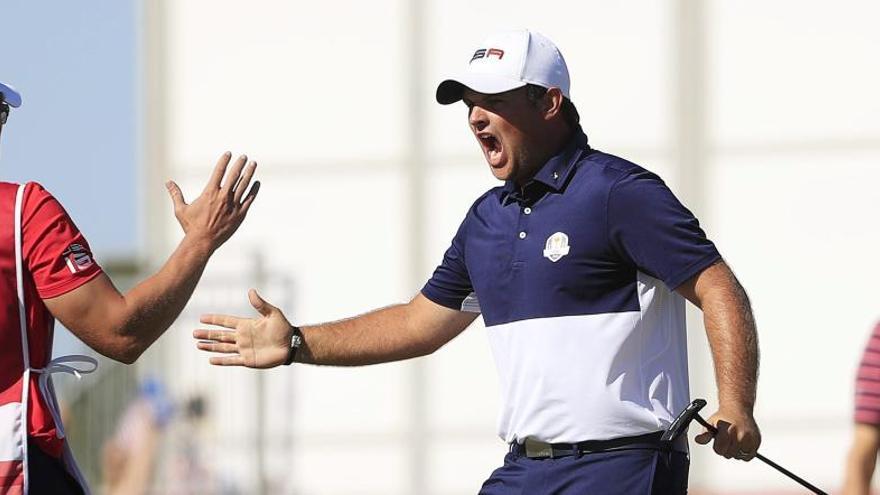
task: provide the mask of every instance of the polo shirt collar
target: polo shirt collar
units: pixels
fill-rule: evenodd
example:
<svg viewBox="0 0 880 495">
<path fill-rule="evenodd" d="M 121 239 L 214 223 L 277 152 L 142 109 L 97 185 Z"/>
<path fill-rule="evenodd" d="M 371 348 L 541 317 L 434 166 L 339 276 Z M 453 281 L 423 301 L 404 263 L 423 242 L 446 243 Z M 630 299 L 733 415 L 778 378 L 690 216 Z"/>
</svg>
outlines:
<svg viewBox="0 0 880 495">
<path fill-rule="evenodd" d="M 551 190 L 559 192 L 573 173 L 577 162 L 583 149 L 588 148 L 588 138 L 579 125 L 568 144 L 558 153 L 548 160 L 525 186 L 527 190 L 532 182 L 539 182 Z M 520 194 L 515 181 L 509 180 L 505 182 L 501 198 L 503 203 L 506 204 Z"/>
</svg>

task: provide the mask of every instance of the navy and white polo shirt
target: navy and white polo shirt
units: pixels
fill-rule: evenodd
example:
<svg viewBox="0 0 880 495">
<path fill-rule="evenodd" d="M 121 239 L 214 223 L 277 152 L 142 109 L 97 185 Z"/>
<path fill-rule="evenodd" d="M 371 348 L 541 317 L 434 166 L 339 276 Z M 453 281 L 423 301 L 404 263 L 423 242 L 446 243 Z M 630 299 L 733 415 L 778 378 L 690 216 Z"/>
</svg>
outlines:
<svg viewBox="0 0 880 495">
<path fill-rule="evenodd" d="M 642 434 L 664 429 L 689 402 L 685 313 L 685 300 L 672 290 L 721 258 L 713 243 L 707 239 L 693 214 L 682 205 L 658 176 L 626 160 L 591 149 L 580 129 L 564 150 L 547 162 L 522 190 L 511 183 L 489 190 L 472 205 L 439 266 L 421 292 L 429 299 L 445 307 L 482 313 L 499 375 L 502 398 L 498 433 L 506 442 L 523 442 L 527 436 L 546 442 L 576 442 Z"/>
</svg>

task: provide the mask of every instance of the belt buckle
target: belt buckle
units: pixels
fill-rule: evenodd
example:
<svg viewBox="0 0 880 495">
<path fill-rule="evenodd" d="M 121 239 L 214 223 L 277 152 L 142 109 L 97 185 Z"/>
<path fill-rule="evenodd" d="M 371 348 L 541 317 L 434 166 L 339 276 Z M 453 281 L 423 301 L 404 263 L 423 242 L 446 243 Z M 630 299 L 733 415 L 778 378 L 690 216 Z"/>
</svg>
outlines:
<svg viewBox="0 0 880 495">
<path fill-rule="evenodd" d="M 548 443 L 535 440 L 530 437 L 527 437 L 524 443 L 527 458 L 554 458 L 552 445 Z"/>
</svg>

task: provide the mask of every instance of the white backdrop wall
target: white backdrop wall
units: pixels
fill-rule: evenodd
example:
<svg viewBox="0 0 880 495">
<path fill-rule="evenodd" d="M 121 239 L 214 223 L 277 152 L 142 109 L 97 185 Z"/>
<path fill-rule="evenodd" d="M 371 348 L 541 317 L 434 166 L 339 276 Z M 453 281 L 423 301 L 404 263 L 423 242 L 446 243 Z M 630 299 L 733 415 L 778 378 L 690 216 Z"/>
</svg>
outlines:
<svg viewBox="0 0 880 495">
<path fill-rule="evenodd" d="M 757 415 L 765 436 L 764 453 L 826 487 L 839 486 L 849 429 L 853 375 L 863 341 L 880 308 L 875 298 L 880 232 L 874 227 L 880 206 L 874 185 L 880 177 L 880 63 L 880 32 L 872 26 L 880 11 L 877 2 L 848 0 L 831 5 L 818 1 L 742 2 L 654 1 L 626 2 L 422 1 L 199 1 L 151 3 L 147 33 L 148 151 L 154 175 L 179 178 L 190 195 L 196 194 L 220 151 L 247 152 L 260 161 L 261 195 L 242 231 L 212 261 L 210 273 L 246 273 L 253 253 L 261 253 L 271 271 L 293 279 L 292 296 L 267 289 L 265 297 L 287 300 L 286 312 L 297 324 L 341 318 L 411 298 L 436 265 L 472 200 L 494 183 L 468 131 L 463 106 L 442 107 L 433 103 L 433 91 L 444 72 L 460 66 L 487 31 L 527 25 L 558 42 L 571 68 L 573 97 L 594 147 L 632 159 L 661 174 L 686 203 L 692 206 L 751 294 L 760 329 L 763 361 Z M 282 430 L 289 445 L 269 442 L 268 476 L 279 493 L 332 494 L 473 493 L 501 460 L 506 447 L 494 435 L 497 381 L 480 321 L 442 350 L 420 362 L 351 369 L 299 367 L 272 372 L 282 385 L 268 396 L 267 434 Z M 217 442 L 217 459 L 239 459 L 250 432 L 253 372 L 209 368 L 187 341 L 195 320 L 183 320 L 153 356 L 175 370 L 177 390 L 203 390 L 235 425 L 213 423 L 214 437 L 236 436 L 238 442 Z M 694 493 L 761 493 L 792 490 L 792 483 L 766 467 L 719 460 L 705 447 L 695 447 L 691 481 Z M 691 326 L 692 393 L 713 398 L 713 382 L 702 327 Z M 152 234 L 166 253 L 180 235 L 170 221 Z M 245 485 L 257 483 L 241 466 L 229 468 Z"/>
</svg>

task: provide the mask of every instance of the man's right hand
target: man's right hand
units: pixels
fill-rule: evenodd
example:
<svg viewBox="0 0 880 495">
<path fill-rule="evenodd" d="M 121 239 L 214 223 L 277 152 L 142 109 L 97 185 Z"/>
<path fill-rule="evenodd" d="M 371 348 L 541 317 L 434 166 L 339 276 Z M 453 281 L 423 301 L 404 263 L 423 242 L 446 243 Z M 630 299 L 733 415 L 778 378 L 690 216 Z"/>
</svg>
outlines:
<svg viewBox="0 0 880 495">
<path fill-rule="evenodd" d="M 220 326 L 226 328 L 222 330 L 196 329 L 192 336 L 200 341 L 196 345 L 200 350 L 232 355 L 210 357 L 210 364 L 225 366 L 241 366 L 253 368 L 271 368 L 285 363 L 290 350 L 293 333 L 293 328 L 281 310 L 262 299 L 252 288 L 249 292 L 249 302 L 262 315 L 257 318 L 242 318 L 228 315 L 204 314 L 199 321 L 204 324 Z"/>
<path fill-rule="evenodd" d="M 251 161 L 246 168 L 247 156 L 243 155 L 236 160 L 228 174 L 226 173 L 232 154 L 226 151 L 219 159 L 209 180 L 201 194 L 191 204 L 187 204 L 179 187 L 174 181 L 169 180 L 166 185 L 174 205 L 174 214 L 187 236 L 205 243 L 212 252 L 229 239 L 243 221 L 259 190 L 260 182 L 256 181 L 245 195 L 256 168 L 256 162 Z"/>
</svg>

